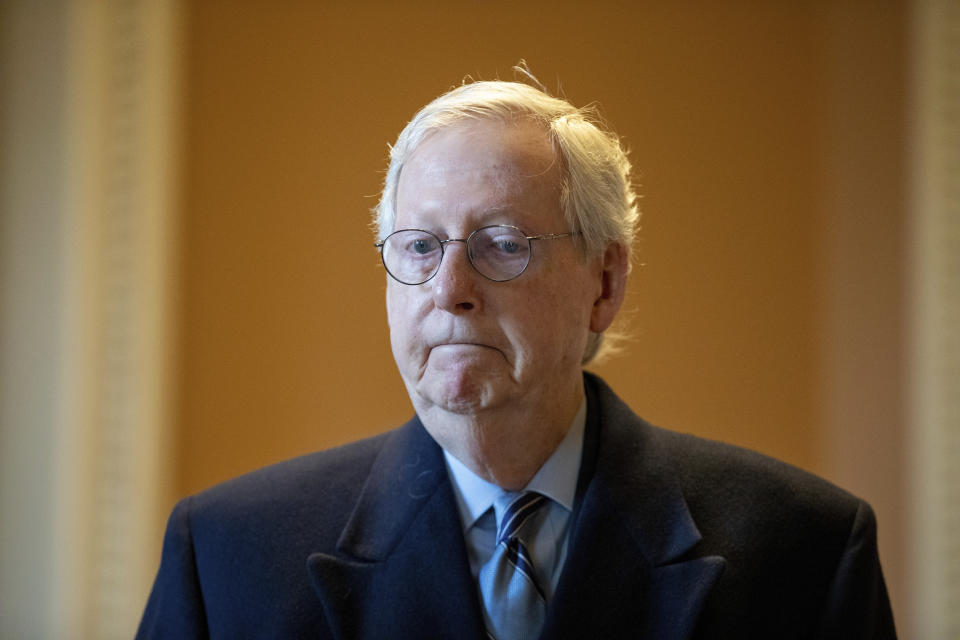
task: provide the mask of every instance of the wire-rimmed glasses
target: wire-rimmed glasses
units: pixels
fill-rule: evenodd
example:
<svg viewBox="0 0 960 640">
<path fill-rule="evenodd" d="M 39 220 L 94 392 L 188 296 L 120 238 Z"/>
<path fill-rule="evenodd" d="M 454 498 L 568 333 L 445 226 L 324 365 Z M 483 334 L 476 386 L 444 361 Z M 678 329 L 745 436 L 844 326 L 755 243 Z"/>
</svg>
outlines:
<svg viewBox="0 0 960 640">
<path fill-rule="evenodd" d="M 422 229 L 404 229 L 395 231 L 375 245 L 380 251 L 383 264 L 389 275 L 399 282 L 408 285 L 421 285 L 434 277 L 439 270 L 447 244 L 454 242 L 465 242 L 469 262 L 478 273 L 495 282 L 505 282 L 520 276 L 528 266 L 532 252 L 532 241 L 560 239 L 574 236 L 576 232 L 528 236 L 520 229 L 511 225 L 490 225 L 475 230 L 465 238 L 451 238 L 443 240 L 433 233 Z"/>
</svg>

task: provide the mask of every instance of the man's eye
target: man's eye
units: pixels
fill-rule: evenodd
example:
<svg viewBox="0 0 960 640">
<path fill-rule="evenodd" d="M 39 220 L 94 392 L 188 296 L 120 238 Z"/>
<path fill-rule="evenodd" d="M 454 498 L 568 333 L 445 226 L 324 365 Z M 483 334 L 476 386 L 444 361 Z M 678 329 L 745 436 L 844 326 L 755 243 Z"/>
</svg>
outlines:
<svg viewBox="0 0 960 640">
<path fill-rule="evenodd" d="M 519 251 L 520 247 L 519 243 L 513 240 L 504 240 L 496 241 L 495 244 L 496 248 L 502 253 L 513 254 Z"/>
<path fill-rule="evenodd" d="M 430 252 L 433 248 L 433 243 L 428 239 L 424 239 L 417 239 L 411 242 L 410 249 L 415 253 L 422 255 Z"/>
</svg>

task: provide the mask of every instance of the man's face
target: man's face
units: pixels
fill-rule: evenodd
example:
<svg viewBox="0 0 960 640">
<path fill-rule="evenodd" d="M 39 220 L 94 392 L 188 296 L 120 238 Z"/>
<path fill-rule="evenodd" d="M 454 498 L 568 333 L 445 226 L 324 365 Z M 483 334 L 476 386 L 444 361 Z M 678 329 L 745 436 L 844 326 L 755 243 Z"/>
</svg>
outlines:
<svg viewBox="0 0 960 640">
<path fill-rule="evenodd" d="M 470 266 L 464 243 L 449 243 L 436 277 L 423 284 L 410 287 L 387 278 L 387 307 L 393 354 L 414 405 L 421 417 L 447 412 L 480 416 L 487 410 L 538 407 L 574 399 L 578 404 L 582 386 L 580 362 L 590 327 L 592 306 L 603 290 L 601 260 L 585 260 L 571 239 L 533 240 L 531 262 L 523 274 L 508 282 L 491 282 Z M 431 231 L 442 239 L 465 238 L 475 229 L 490 224 L 511 224 L 529 235 L 568 232 L 560 207 L 560 167 L 546 130 L 531 122 L 470 121 L 433 133 L 422 142 L 403 167 L 396 199 L 396 229 L 417 228 Z M 442 445 L 444 439 L 431 431 Z"/>
</svg>

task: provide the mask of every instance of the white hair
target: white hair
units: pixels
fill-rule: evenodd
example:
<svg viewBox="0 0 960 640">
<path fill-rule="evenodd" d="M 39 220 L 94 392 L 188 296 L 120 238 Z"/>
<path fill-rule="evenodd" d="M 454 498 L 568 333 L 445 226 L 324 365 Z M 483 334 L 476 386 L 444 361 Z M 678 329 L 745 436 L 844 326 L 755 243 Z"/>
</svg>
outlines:
<svg viewBox="0 0 960 640">
<path fill-rule="evenodd" d="M 639 213 L 630 177 L 631 165 L 617 135 L 605 128 L 593 107 L 579 108 L 527 84 L 503 81 L 478 81 L 464 84 L 440 96 L 421 109 L 405 127 L 390 150 L 390 161 L 380 201 L 373 211 L 377 235 L 381 239 L 393 231 L 396 218 L 395 206 L 398 183 L 406 159 L 430 133 L 469 119 L 496 119 L 507 122 L 524 116 L 542 124 L 549 132 L 562 163 L 560 204 L 569 229 L 579 233 L 575 240 L 588 258 L 603 254 L 609 245 L 617 242 L 629 253 L 639 220 Z M 602 334 L 591 333 L 583 358 L 584 364 L 596 357 L 603 342 Z M 524 68 L 518 69 L 535 81 Z"/>
</svg>

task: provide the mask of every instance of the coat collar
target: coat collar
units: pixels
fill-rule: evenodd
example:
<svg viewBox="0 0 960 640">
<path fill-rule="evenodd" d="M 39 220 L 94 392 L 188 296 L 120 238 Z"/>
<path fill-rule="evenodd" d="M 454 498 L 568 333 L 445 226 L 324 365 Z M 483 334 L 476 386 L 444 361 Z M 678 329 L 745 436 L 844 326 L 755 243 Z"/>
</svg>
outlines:
<svg viewBox="0 0 960 640">
<path fill-rule="evenodd" d="M 601 379 L 589 373 L 584 375 L 589 409 L 580 478 L 567 559 L 542 637 L 639 637 L 663 640 L 681 640 L 691 637 L 706 597 L 725 568 L 726 561 L 718 556 L 701 556 L 695 552 L 701 537 L 677 482 L 675 462 L 660 449 L 654 428 L 636 416 Z"/>
<path fill-rule="evenodd" d="M 484 638 L 482 616 L 467 558 L 459 517 L 440 447 L 433 440 L 416 417 L 389 436 L 375 462 L 353 512 L 338 541 L 336 554 L 314 553 L 307 559 L 312 581 L 336 637 L 361 639 L 393 637 Z"/>
<path fill-rule="evenodd" d="M 658 447 L 653 428 L 638 418 L 599 378 L 585 373 L 588 413 L 583 455 L 566 561 L 542 637 L 621 637 L 626 629 L 629 635 L 662 640 L 689 639 L 706 597 L 725 568 L 725 560 L 717 556 L 699 557 L 695 548 L 701 537 L 668 463 Z M 484 638 L 482 615 L 467 556 L 457 509 L 440 449 L 416 417 L 389 437 L 375 462 L 357 504 L 339 540 L 336 554 L 311 554 L 308 565 L 327 618 L 339 638 L 418 637 Z"/>
</svg>

